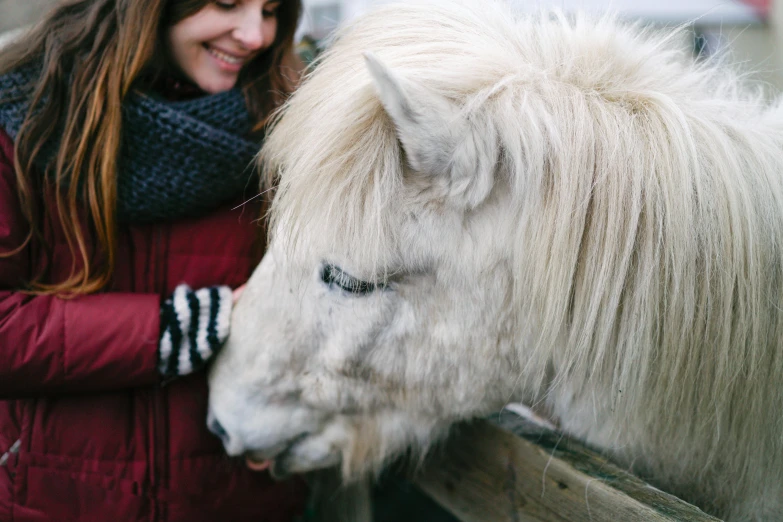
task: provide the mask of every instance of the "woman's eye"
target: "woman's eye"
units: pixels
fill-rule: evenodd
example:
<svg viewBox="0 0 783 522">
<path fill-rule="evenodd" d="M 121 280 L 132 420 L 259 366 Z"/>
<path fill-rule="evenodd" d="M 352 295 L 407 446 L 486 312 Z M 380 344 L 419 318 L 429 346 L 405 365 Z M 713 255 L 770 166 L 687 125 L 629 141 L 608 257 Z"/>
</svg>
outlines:
<svg viewBox="0 0 783 522">
<path fill-rule="evenodd" d="M 280 4 L 278 3 L 274 3 L 268 6 L 267 6 L 263 9 L 262 13 L 265 18 L 273 18 L 277 16 L 278 10 Z"/>
<path fill-rule="evenodd" d="M 237 6 L 236 5 L 236 0 L 214 0 L 214 4 L 219 8 L 224 10 L 228 10 L 232 9 Z"/>
</svg>

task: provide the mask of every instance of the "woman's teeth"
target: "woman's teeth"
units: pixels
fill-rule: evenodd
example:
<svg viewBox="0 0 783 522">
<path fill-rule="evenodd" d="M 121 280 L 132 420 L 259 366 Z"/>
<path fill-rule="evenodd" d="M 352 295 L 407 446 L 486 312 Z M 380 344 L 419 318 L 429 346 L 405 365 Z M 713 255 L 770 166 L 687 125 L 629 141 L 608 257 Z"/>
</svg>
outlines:
<svg viewBox="0 0 783 522">
<path fill-rule="evenodd" d="M 227 63 L 234 65 L 240 65 L 244 63 L 245 59 L 236 57 L 223 52 L 211 47 L 207 47 L 207 51 L 214 56 L 219 59 Z"/>
</svg>

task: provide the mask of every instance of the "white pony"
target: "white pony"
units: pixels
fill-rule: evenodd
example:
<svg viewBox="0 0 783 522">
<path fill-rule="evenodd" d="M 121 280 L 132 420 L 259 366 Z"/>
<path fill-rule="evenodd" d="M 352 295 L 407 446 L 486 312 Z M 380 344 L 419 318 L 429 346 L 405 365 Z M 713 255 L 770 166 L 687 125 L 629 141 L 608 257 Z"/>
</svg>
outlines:
<svg viewBox="0 0 783 522">
<path fill-rule="evenodd" d="M 656 485 L 730 521 L 783 520 L 783 113 L 725 68 L 695 63 L 679 45 L 682 33 L 661 35 L 613 19 L 548 13 L 533 17 L 514 14 L 506 4 L 489 0 L 388 5 L 358 19 L 340 32 L 334 44 L 286 107 L 261 152 L 266 165 L 280 178 L 273 209 L 271 245 L 234 311 L 232 336 L 211 371 L 210 426 L 222 436 L 227 452 L 259 462 L 269 458 L 276 474 L 292 473 L 341 464 L 346 477 L 372 471 L 411 447 L 424 451 L 456 421 L 486 415 L 513 401 L 523 403 Z"/>
</svg>

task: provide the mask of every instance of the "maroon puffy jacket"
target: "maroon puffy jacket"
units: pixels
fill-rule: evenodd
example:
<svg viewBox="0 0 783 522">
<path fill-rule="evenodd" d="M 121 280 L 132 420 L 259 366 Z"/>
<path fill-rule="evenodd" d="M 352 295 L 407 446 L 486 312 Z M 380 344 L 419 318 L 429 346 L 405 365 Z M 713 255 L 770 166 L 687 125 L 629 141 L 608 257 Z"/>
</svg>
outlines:
<svg viewBox="0 0 783 522">
<path fill-rule="evenodd" d="M 11 258 L 0 258 L 0 455 L 6 454 L 5 464 L 0 458 L 0 522 L 224 521 L 287 522 L 301 512 L 306 492 L 300 482 L 274 483 L 266 473 L 255 473 L 225 457 L 220 442 L 205 429 L 207 389 L 204 372 L 159 387 L 156 365 L 160 302 L 182 281 L 196 288 L 219 283 L 237 287 L 246 281 L 255 262 L 253 243 L 258 240 L 257 207 L 231 210 L 231 205 L 204 218 L 120 229 L 116 271 L 109 291 L 68 300 L 56 297 L 23 295 L 14 291 L 40 261 L 29 247 Z M 24 240 L 27 228 L 18 203 L 10 137 L 0 129 L 0 252 L 9 252 Z M 50 223 L 44 227 L 45 240 L 51 248 L 51 282 L 69 275 L 72 258 L 62 231 Z M 19 440 L 18 452 L 6 453 Z"/>
</svg>

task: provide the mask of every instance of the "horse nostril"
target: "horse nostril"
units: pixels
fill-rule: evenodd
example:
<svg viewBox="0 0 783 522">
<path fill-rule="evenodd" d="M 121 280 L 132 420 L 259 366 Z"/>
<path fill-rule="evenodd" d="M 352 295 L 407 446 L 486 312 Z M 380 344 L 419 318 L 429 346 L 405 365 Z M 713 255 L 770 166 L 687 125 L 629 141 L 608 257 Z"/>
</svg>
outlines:
<svg viewBox="0 0 783 522">
<path fill-rule="evenodd" d="M 208 428 L 212 433 L 216 435 L 221 439 L 224 444 L 228 444 L 230 438 L 228 434 L 221 424 L 217 420 L 217 419 L 212 418 L 208 424 Z"/>
</svg>

